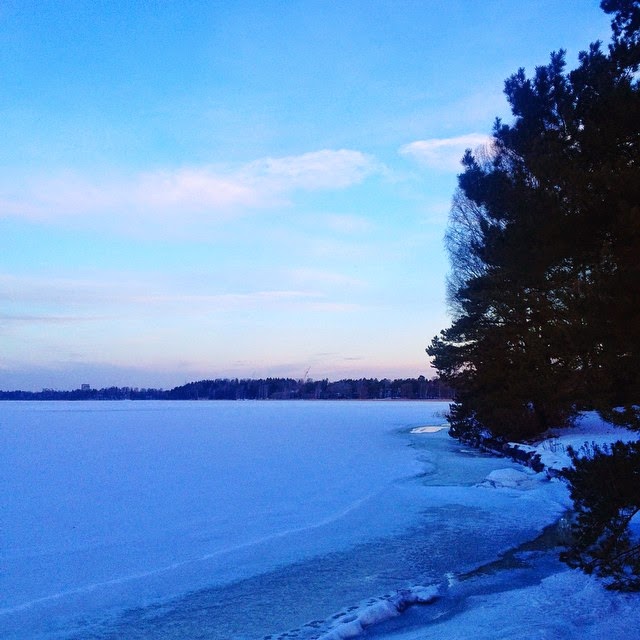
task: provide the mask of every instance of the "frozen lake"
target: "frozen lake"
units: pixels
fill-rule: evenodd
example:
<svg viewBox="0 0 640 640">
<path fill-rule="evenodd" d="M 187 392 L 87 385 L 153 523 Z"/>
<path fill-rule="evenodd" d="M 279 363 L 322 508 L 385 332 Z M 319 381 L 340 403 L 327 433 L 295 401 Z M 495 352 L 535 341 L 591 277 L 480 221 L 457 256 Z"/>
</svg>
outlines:
<svg viewBox="0 0 640 640">
<path fill-rule="evenodd" d="M 2 508 L 0 590 L 0 625 L 6 638 L 207 638 L 211 639 L 318 638 L 350 612 L 406 587 L 439 583 L 451 576 L 495 559 L 499 553 L 532 537 L 563 510 L 560 504 L 531 492 L 493 492 L 477 485 L 494 469 L 513 466 L 507 461 L 464 450 L 444 432 L 410 433 L 416 427 L 442 424 L 448 404 L 435 402 L 137 402 L 0 402 L 0 493 Z"/>
</svg>

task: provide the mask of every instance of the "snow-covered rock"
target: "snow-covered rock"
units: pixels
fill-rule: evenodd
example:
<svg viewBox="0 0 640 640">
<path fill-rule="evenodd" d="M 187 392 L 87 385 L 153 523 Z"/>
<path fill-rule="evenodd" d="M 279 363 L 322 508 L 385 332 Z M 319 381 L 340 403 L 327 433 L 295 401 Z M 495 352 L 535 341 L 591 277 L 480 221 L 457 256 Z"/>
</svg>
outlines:
<svg viewBox="0 0 640 640">
<path fill-rule="evenodd" d="M 319 640 L 345 640 L 359 636 L 369 627 L 399 615 L 412 606 L 420 604 L 429 604 L 435 601 L 438 596 L 438 588 L 433 585 L 427 587 L 419 586 L 399 591 L 393 596 L 366 606 L 352 616 L 347 619 L 343 619 L 336 627 L 322 636 Z"/>
<path fill-rule="evenodd" d="M 524 490 L 533 488 L 546 479 L 545 473 L 536 473 L 525 468 L 521 470 L 511 468 L 492 470 L 481 484 L 483 486 L 499 488 L 510 488 Z"/>
</svg>

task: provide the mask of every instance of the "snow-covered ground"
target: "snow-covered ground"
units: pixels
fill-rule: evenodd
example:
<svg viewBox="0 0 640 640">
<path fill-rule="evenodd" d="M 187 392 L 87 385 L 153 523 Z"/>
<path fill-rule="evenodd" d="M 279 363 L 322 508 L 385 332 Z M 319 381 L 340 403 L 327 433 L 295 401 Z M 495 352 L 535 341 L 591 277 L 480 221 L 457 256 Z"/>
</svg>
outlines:
<svg viewBox="0 0 640 640">
<path fill-rule="evenodd" d="M 386 632 L 367 634 L 367 638 L 391 640 L 471 639 L 476 640 L 634 640 L 638 638 L 640 626 L 640 603 L 637 594 L 617 594 L 605 591 L 595 580 L 577 571 L 560 570 L 544 578 L 537 584 L 511 589 L 505 584 L 499 592 L 476 593 L 464 596 L 461 601 L 450 595 L 452 612 L 442 609 L 430 620 L 422 610 L 412 617 L 407 614 L 402 627 Z M 425 609 L 436 605 L 427 605 Z"/>
<path fill-rule="evenodd" d="M 164 638 L 341 640 L 354 637 L 411 640 L 426 638 L 636 638 L 640 622 L 640 596 L 607 593 L 593 580 L 560 564 L 543 528 L 561 518 L 570 503 L 565 484 L 512 462 L 463 447 L 440 428 L 447 403 L 402 402 L 306 403 L 162 403 L 3 403 L 0 407 L 0 502 L 2 506 L 0 557 L 0 628 L 9 640 L 68 638 Z M 567 445 L 634 438 L 588 415 L 576 429 L 537 445 L 546 462 L 562 466 Z"/>
<path fill-rule="evenodd" d="M 594 411 L 580 417 L 574 427 L 561 429 L 553 429 L 544 440 L 534 446 L 518 445 L 524 449 L 534 451 L 540 455 L 541 462 L 549 469 L 560 470 L 570 464 L 567 448 L 570 447 L 579 452 L 583 446 L 592 444 L 601 445 L 619 440 L 626 442 L 637 440 L 640 434 L 624 429 L 616 427 L 602 420 Z"/>
<path fill-rule="evenodd" d="M 386 629 L 381 625 L 367 637 L 395 640 L 421 640 L 449 638 L 472 638 L 476 640 L 516 639 L 521 640 L 553 639 L 582 640 L 634 640 L 640 636 L 640 594 L 619 593 L 605 590 L 596 578 L 568 568 L 555 559 L 558 550 L 533 550 L 525 548 L 513 555 L 525 568 L 512 568 L 503 572 L 497 583 L 491 579 L 492 569 L 481 571 L 463 581 L 439 585 L 439 596 L 426 605 L 423 611 L 410 611 L 401 624 Z M 606 423 L 594 413 L 583 415 L 574 428 L 553 430 L 549 436 L 535 445 L 518 445 L 523 449 L 537 452 L 546 468 L 558 471 L 570 464 L 566 449 L 570 446 L 578 451 L 585 445 L 610 443 L 619 440 L 626 442 L 638 440 L 638 434 Z M 516 469 L 511 467 L 491 471 L 481 485 L 499 491 L 511 490 L 527 492 L 548 488 L 558 498 L 558 486 L 562 486 L 562 481 L 555 479 L 550 480 L 546 471 L 535 473 L 526 468 Z M 534 583 L 519 586 L 519 582 L 529 570 Z M 564 499 L 567 507 L 572 506 L 567 492 Z"/>
</svg>

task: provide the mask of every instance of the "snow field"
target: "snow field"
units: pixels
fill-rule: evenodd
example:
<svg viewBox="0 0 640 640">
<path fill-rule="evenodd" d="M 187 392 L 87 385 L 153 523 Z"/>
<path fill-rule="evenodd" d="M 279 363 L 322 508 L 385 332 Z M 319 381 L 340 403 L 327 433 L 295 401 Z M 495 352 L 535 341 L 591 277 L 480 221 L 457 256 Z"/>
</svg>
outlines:
<svg viewBox="0 0 640 640">
<path fill-rule="evenodd" d="M 470 577 L 475 569 L 532 538 L 571 507 L 565 484 L 508 461 L 463 448 L 439 427 L 447 403 L 183 403 L 6 403 L 1 407 L 0 490 L 4 512 L 0 582 L 0 625 L 7 640 L 44 640 L 92 637 L 106 640 L 205 637 L 215 640 L 253 640 L 260 637 L 337 640 L 356 637 L 414 640 L 426 638 L 637 638 L 639 598 L 606 593 L 595 581 L 549 560 L 556 551 L 521 560 L 534 568 L 499 567 L 498 578 Z M 572 431 L 535 446 L 561 466 L 566 446 L 631 437 L 589 415 Z"/>
</svg>

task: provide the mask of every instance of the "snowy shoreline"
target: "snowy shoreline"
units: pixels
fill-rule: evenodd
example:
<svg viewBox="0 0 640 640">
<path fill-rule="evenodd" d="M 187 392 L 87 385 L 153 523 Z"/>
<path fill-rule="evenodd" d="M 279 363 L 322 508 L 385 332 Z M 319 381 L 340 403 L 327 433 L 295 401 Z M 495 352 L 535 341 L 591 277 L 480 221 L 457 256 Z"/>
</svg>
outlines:
<svg viewBox="0 0 640 640">
<path fill-rule="evenodd" d="M 537 539 L 500 555 L 493 565 L 508 564 L 506 560 L 522 564 L 522 568 L 507 570 L 500 585 L 487 576 L 495 575 L 495 567 L 487 566 L 457 577 L 451 576 L 449 583 L 427 587 L 430 598 L 410 600 L 409 606 L 424 605 L 407 613 L 406 618 L 386 630 L 384 623 L 367 637 L 395 640 L 426 640 L 430 638 L 453 638 L 472 637 L 476 640 L 550 638 L 583 639 L 612 637 L 619 640 L 636 639 L 640 625 L 640 594 L 607 591 L 596 578 L 567 567 L 558 560 L 565 517 L 545 528 L 557 539 L 535 551 L 536 542 L 545 536 L 544 530 Z M 494 455 L 500 455 L 523 465 L 522 470 L 510 468 L 490 472 L 481 486 L 500 491 L 530 491 L 565 483 L 557 478 L 562 468 L 569 465 L 568 446 L 578 450 L 582 445 L 594 443 L 600 445 L 620 440 L 627 442 L 637 439 L 636 433 L 607 424 L 594 414 L 582 416 L 576 427 L 552 430 L 550 436 L 533 445 L 511 442 L 499 450 L 479 444 L 478 449 Z M 356 615 L 354 619 L 321 639 L 332 640 L 355 637 L 360 618 Z M 417 427 L 411 433 L 427 435 L 439 431 L 439 427 Z M 564 489 L 567 511 L 571 509 L 568 489 Z M 528 572 L 532 584 L 520 584 Z M 386 619 L 398 616 L 401 612 L 392 610 Z M 436 612 L 427 611 L 437 602 Z M 360 624 L 361 632 L 367 628 L 367 624 Z M 420 594 L 425 587 L 416 587 Z"/>
</svg>

